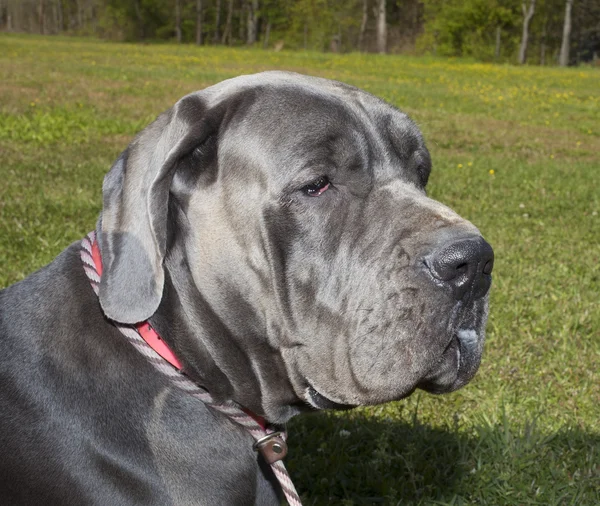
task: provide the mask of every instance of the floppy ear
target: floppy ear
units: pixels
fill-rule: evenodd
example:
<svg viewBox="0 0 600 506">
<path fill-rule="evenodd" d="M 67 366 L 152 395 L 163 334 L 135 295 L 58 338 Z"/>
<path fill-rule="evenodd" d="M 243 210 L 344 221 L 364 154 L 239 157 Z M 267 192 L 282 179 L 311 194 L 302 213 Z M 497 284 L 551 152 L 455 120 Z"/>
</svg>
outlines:
<svg viewBox="0 0 600 506">
<path fill-rule="evenodd" d="M 161 301 L 164 283 L 163 259 L 165 255 L 167 232 L 167 217 L 169 192 L 174 173 L 180 159 L 188 154 L 218 128 L 223 112 L 212 108 L 210 112 L 198 93 L 183 98 L 171 109 L 161 115 L 135 138 L 126 150 L 118 159 L 104 179 L 100 242 L 103 266 L 103 272 L 99 292 L 100 305 L 108 318 L 123 323 L 136 323 L 147 319 L 155 312 Z"/>
</svg>

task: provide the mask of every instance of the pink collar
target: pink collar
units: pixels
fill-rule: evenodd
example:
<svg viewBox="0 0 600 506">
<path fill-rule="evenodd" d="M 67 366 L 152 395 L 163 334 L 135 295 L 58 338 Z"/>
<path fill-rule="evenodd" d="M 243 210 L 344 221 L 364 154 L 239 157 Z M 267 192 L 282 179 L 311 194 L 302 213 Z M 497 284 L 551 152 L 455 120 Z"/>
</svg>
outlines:
<svg viewBox="0 0 600 506">
<path fill-rule="evenodd" d="M 175 354 L 147 320 L 134 325 L 137 331 L 144 341 L 159 355 L 166 361 L 182 373 L 183 366 Z M 102 277 L 103 268 L 100 250 L 97 241 L 93 241 L 91 245 L 93 263 L 99 276 Z M 267 424 L 265 419 L 246 408 L 240 408 L 258 423 L 263 430 L 266 430 Z"/>
<path fill-rule="evenodd" d="M 181 372 L 182 368 L 181 362 L 177 358 L 174 353 L 159 335 L 151 326 L 147 321 L 146 321 L 135 324 L 137 330 L 147 344 L 165 360 Z M 92 257 L 99 276 L 102 276 L 103 269 L 100 250 L 97 241 L 92 242 Z"/>
<path fill-rule="evenodd" d="M 282 460 L 287 453 L 286 433 L 277 431 L 267 426 L 264 419 L 252 413 L 231 400 L 220 402 L 213 399 L 209 392 L 192 381 L 182 370 L 182 365 L 173 353 L 147 321 L 132 326 L 113 321 L 112 323 L 135 348 L 139 350 L 158 371 L 173 381 L 174 385 L 246 429 L 255 441 L 253 449 L 260 452 L 273 471 L 290 506 L 302 506 L 301 501 Z M 90 232 L 81 242 L 80 255 L 84 269 L 94 292 L 98 296 L 102 270 L 102 262 L 99 248 L 97 244 L 95 232 Z"/>
</svg>

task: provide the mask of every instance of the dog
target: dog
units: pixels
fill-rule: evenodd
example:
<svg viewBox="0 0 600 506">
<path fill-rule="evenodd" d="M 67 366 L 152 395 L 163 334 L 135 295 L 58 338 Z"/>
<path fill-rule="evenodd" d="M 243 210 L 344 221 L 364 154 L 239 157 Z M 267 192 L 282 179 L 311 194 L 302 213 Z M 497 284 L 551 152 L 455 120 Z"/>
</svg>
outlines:
<svg viewBox="0 0 600 506">
<path fill-rule="evenodd" d="M 103 183 L 103 207 L 95 229 L 102 274 L 95 286 L 86 275 L 79 242 L 68 247 L 50 264 L 0 293 L 0 504 L 201 505 L 279 504 L 282 492 L 263 454 L 255 452 L 254 439 L 241 425 L 180 389 L 154 366 L 119 330 L 147 321 L 178 361 L 183 375 L 209 393 L 216 403 L 234 404 L 278 427 L 300 412 L 378 404 L 407 397 L 417 388 L 438 394 L 463 387 L 477 371 L 483 348 L 494 252 L 475 226 L 425 193 L 432 162 L 420 131 L 407 115 L 380 99 L 347 84 L 293 73 L 275 71 L 234 78 L 184 97 L 135 137 L 108 172 Z"/>
</svg>

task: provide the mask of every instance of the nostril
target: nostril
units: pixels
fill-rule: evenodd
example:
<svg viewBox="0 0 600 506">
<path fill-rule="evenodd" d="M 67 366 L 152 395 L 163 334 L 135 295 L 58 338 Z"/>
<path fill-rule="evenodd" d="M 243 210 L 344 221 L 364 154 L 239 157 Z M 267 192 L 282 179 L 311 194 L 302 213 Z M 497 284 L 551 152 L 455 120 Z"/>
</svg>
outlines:
<svg viewBox="0 0 600 506">
<path fill-rule="evenodd" d="M 483 273 L 487 275 L 489 275 L 492 273 L 493 267 L 493 263 L 494 265 L 493 259 L 487 261 L 483 269 Z"/>
<path fill-rule="evenodd" d="M 462 263 L 458 265 L 457 264 L 456 270 L 459 275 L 467 271 L 468 269 L 468 264 L 466 263 Z"/>
</svg>

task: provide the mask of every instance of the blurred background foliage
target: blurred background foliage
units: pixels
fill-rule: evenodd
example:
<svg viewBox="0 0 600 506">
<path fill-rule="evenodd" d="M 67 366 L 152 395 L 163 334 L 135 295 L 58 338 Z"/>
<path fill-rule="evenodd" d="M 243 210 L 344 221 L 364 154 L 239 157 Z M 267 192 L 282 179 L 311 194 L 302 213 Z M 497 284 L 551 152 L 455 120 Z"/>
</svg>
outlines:
<svg viewBox="0 0 600 506">
<path fill-rule="evenodd" d="M 148 42 L 173 41 L 203 45 L 255 45 L 269 49 L 300 49 L 334 52 L 386 52 L 472 58 L 481 61 L 512 62 L 547 65 L 597 62 L 600 54 L 600 2 L 596 0 L 0 0 L 0 30 L 30 33 L 88 35 L 110 40 Z"/>
</svg>

